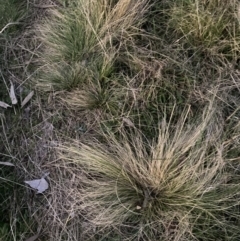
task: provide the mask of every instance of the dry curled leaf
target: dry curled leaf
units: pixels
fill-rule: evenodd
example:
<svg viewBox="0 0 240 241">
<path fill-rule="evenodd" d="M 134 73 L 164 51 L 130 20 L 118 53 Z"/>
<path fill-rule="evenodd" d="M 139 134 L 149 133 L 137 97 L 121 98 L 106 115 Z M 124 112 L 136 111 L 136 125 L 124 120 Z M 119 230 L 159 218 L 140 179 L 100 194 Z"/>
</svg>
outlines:
<svg viewBox="0 0 240 241">
<path fill-rule="evenodd" d="M 39 179 L 38 179 L 27 181 L 24 182 L 29 185 L 31 186 L 29 187 L 33 187 L 32 188 L 37 190 L 37 193 L 42 193 L 49 188 L 48 182 L 43 178 Z"/>
<path fill-rule="evenodd" d="M 31 91 L 25 98 L 21 104 L 21 108 L 23 108 L 30 100 L 33 96 L 34 95 L 34 91 Z"/>
<path fill-rule="evenodd" d="M 0 101 L 0 107 L 6 108 L 11 107 L 11 106 L 4 102 Z"/>
<path fill-rule="evenodd" d="M 17 100 L 15 93 L 13 84 L 11 83 L 10 91 L 10 95 L 11 101 L 13 105 L 17 104 L 18 101 Z"/>
</svg>

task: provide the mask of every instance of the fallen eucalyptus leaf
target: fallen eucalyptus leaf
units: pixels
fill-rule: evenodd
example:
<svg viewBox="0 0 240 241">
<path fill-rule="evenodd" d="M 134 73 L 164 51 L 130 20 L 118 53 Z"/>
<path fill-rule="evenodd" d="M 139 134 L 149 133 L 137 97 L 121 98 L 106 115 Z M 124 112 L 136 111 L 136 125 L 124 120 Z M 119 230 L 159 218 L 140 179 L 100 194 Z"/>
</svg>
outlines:
<svg viewBox="0 0 240 241">
<path fill-rule="evenodd" d="M 48 182 L 43 178 L 34 180 L 27 181 L 23 181 L 27 184 L 31 186 L 29 187 L 33 187 L 32 188 L 37 190 L 37 193 L 42 193 L 49 188 Z"/>
<path fill-rule="evenodd" d="M 25 98 L 21 104 L 21 108 L 23 108 L 29 101 L 33 96 L 34 95 L 34 91 L 31 91 Z"/>
<path fill-rule="evenodd" d="M 0 107 L 6 108 L 11 107 L 11 106 L 4 102 L 0 101 Z"/>
<path fill-rule="evenodd" d="M 10 93 L 10 97 L 13 105 L 17 104 L 18 101 L 17 100 L 15 93 L 13 84 L 11 82 Z"/>
<path fill-rule="evenodd" d="M 0 162 L 0 165 L 11 166 L 15 166 L 15 165 L 9 162 Z"/>
</svg>

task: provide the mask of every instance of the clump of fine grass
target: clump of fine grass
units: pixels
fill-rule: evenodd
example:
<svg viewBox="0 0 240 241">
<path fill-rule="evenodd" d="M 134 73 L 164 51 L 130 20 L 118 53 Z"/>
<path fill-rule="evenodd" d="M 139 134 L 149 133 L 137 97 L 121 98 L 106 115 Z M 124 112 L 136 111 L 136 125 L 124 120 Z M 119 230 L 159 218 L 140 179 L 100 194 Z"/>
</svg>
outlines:
<svg viewBox="0 0 240 241">
<path fill-rule="evenodd" d="M 149 56 L 151 52 L 147 48 L 139 49 L 136 43 L 138 36 L 142 34 L 139 28 L 144 20 L 144 15 L 148 8 L 147 0 L 136 3 L 128 0 L 114 1 L 109 0 L 107 1 L 76 1 L 64 9 L 56 9 L 50 12 L 49 19 L 45 20 L 43 24 L 38 27 L 39 32 L 38 34 L 43 44 L 40 62 L 39 75 L 37 75 L 37 85 L 40 89 L 47 90 L 65 90 L 64 94 L 58 93 L 60 102 L 67 103 L 67 107 L 74 110 L 80 110 L 82 117 L 87 119 L 87 126 L 98 120 L 102 121 L 111 120 L 118 126 L 122 125 L 121 121 L 124 116 L 137 115 L 137 111 L 131 113 L 132 109 L 149 99 L 151 92 L 144 91 L 142 85 L 146 85 L 150 86 L 154 81 L 145 81 L 145 77 L 157 79 L 161 74 L 161 61 L 156 60 L 153 67 L 150 65 Z M 156 88 L 149 87 L 148 90 Z"/>
<path fill-rule="evenodd" d="M 234 0 L 226 2 L 222 1 L 214 0 L 210 2 L 208 1 L 197 1 L 194 0 L 190 1 L 176 1 L 171 11 L 171 22 L 175 29 L 185 37 L 189 43 L 195 46 L 202 46 L 208 49 L 219 49 L 224 48 L 229 50 L 229 47 L 236 51 L 237 50 L 236 45 L 239 45 L 239 21 L 238 10 L 239 6 L 237 2 Z M 226 44 L 230 46 L 226 47 Z"/>
<path fill-rule="evenodd" d="M 96 80 L 103 82 L 110 77 L 114 69 L 114 62 L 117 56 L 123 38 L 137 31 L 137 27 L 141 22 L 141 18 L 146 8 L 146 1 L 142 1 L 136 4 L 129 0 L 122 0 L 117 2 L 109 0 L 93 1 L 87 1 L 79 0 L 71 4 L 65 9 L 56 9 L 50 12 L 51 18 L 39 27 L 40 39 L 44 44 L 42 56 L 42 67 L 40 70 L 40 78 L 38 78 L 38 85 L 45 89 L 53 88 L 56 89 L 70 89 L 77 86 L 79 87 L 83 83 Z"/>
<path fill-rule="evenodd" d="M 117 139 L 111 135 L 106 137 L 107 141 L 106 145 L 93 140 L 78 147 L 71 146 L 63 147 L 60 156 L 65 165 L 72 166 L 74 172 L 79 169 L 80 174 L 74 177 L 76 182 L 82 184 L 72 195 L 75 199 L 75 210 L 79 210 L 89 227 L 85 232 L 89 236 L 94 229 L 98 235 L 110 237 L 119 234 L 123 240 L 214 240 L 222 235 L 230 238 L 237 234 L 237 229 L 239 214 L 235 209 L 239 204 L 238 198 L 240 193 L 240 185 L 233 180 L 232 172 L 227 161 L 224 143 L 211 130 L 213 111 L 208 109 L 194 121 L 188 124 L 186 120 L 190 110 L 187 109 L 176 125 L 172 126 L 172 119 L 168 123 L 164 117 L 159 125 L 158 136 L 156 140 L 152 142 L 147 141 L 139 132 L 124 133 Z"/>
</svg>

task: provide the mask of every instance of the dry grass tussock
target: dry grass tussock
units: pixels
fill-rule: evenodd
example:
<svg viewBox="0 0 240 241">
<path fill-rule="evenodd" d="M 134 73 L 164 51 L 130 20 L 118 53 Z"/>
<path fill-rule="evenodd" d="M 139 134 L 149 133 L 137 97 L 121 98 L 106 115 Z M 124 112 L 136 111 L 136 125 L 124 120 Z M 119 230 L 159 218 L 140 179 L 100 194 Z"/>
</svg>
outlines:
<svg viewBox="0 0 240 241">
<path fill-rule="evenodd" d="M 41 43 L 32 54 L 36 54 L 38 63 L 40 66 L 35 76 L 36 84 L 40 89 L 55 90 L 61 90 L 53 95 L 57 95 L 64 89 L 71 90 L 69 93 L 59 94 L 60 103 L 58 108 L 62 102 L 67 103 L 67 108 L 84 111 L 83 119 L 87 119 L 86 123 L 91 125 L 97 119 L 102 116 L 106 119 L 114 119 L 121 120 L 123 115 L 128 115 L 129 110 L 126 110 L 126 106 L 137 106 L 136 102 L 140 102 L 145 98 L 140 95 L 135 94 L 141 92 L 138 86 L 142 84 L 142 79 L 137 76 L 134 80 L 122 74 L 119 66 L 119 62 L 131 62 L 131 66 L 136 67 L 137 65 L 137 70 L 144 69 L 143 75 L 149 74 L 151 70 L 149 63 L 144 62 L 143 57 L 149 57 L 151 51 L 139 49 L 134 45 L 134 52 L 141 50 L 142 61 L 129 50 L 128 51 L 129 44 L 133 45 L 133 36 L 140 31 L 138 28 L 144 20 L 143 15 L 147 10 L 147 1 L 142 1 L 136 4 L 132 1 L 79 1 L 68 3 L 61 1 L 66 8 L 46 8 L 50 12 L 46 16 L 46 20 L 38 20 L 38 26 L 35 26 L 38 39 L 34 39 L 37 44 L 40 39 Z M 32 75 L 27 77 L 26 82 L 32 79 Z M 126 59 L 122 58 L 127 51 L 128 56 Z M 59 112 L 64 113 L 63 109 L 59 108 Z M 123 106 L 119 105 L 125 100 Z M 79 89 L 73 89 L 76 85 Z"/>
<path fill-rule="evenodd" d="M 111 0 L 89 1 L 80 0 L 70 3 L 69 7 L 63 10 L 59 9 L 55 9 L 50 12 L 51 18 L 43 24 L 38 26 L 38 35 L 44 45 L 41 54 L 41 67 L 39 71 L 40 77 L 37 81 L 37 85 L 43 89 L 47 90 L 56 89 L 71 89 L 72 87 L 81 86 L 89 82 L 93 82 L 99 79 L 103 82 L 111 76 L 116 59 L 119 55 L 119 51 L 125 40 L 138 32 L 138 27 L 142 22 L 144 18 L 142 18 L 147 9 L 147 1 L 141 1 L 137 3 L 133 1 L 127 0 L 115 1 Z"/>
<path fill-rule="evenodd" d="M 66 182 L 63 180 L 55 185 L 56 191 L 55 196 L 64 191 L 65 198 L 61 199 L 63 207 L 59 206 L 59 199 L 52 204 L 54 208 L 47 214 L 55 216 L 56 209 L 65 210 L 68 216 L 69 222 L 74 221 L 78 217 L 82 217 L 81 238 L 90 240 L 105 237 L 120 238 L 125 240 L 210 240 L 218 232 L 222 235 L 227 235 L 229 231 L 237 230 L 237 221 L 239 214 L 234 211 L 234 207 L 239 204 L 238 198 L 240 193 L 240 185 L 232 181 L 232 171 L 229 167 L 229 162 L 226 157 L 227 144 L 216 137 L 214 132 L 209 133 L 209 123 L 213 117 L 214 111 L 211 107 L 203 112 L 194 122 L 185 123 L 189 112 L 189 107 L 183 113 L 177 124 L 173 127 L 171 120 L 167 122 L 165 118 L 159 123 L 158 137 L 155 141 L 149 142 L 137 131 L 132 131 L 131 134 L 123 133 L 117 138 L 111 134 L 106 137 L 104 144 L 93 139 L 84 143 L 72 142 L 59 148 L 59 159 L 50 164 L 59 168 L 63 167 Z M 66 203 L 71 204 L 69 208 L 64 207 Z"/>
<path fill-rule="evenodd" d="M 148 8 L 148 1 L 144 1 L 136 2 L 128 0 L 115 1 L 111 0 L 91 1 L 84 1 L 80 0 L 70 4 L 66 9 L 54 9 L 49 11 L 49 18 L 44 21 L 43 24 L 38 25 L 36 33 L 43 45 L 39 54 L 42 58 L 38 59 L 40 66 L 36 79 L 36 85 L 40 90 L 55 91 L 61 90 L 56 93 L 57 98 L 69 109 L 77 111 L 85 119 L 88 126 L 94 126 L 97 120 L 98 125 L 102 122 L 108 120 L 114 121 L 116 126 L 121 126 L 121 120 L 123 116 L 128 116 L 131 109 L 144 98 L 140 93 L 141 86 L 143 83 L 143 76 L 150 76 L 152 72 L 157 72 L 151 75 L 159 75 L 159 70 L 156 66 L 152 69 L 146 61 L 149 57 L 151 52 L 146 49 L 140 49 L 136 44 L 134 38 L 139 35 L 141 25 L 145 20 L 144 15 Z M 157 60 L 155 66 L 157 62 L 160 66 L 161 61 Z M 134 79 L 127 74 L 134 75 Z M 65 89 L 67 92 L 60 92 Z"/>
<path fill-rule="evenodd" d="M 183 34 L 186 39 L 188 39 L 189 43 L 196 45 L 203 46 L 212 50 L 220 51 L 224 48 L 226 48 L 226 44 L 232 45 L 231 47 L 237 52 L 238 39 L 236 42 L 236 39 L 239 26 L 238 25 L 239 18 L 238 13 L 238 5 L 235 0 L 225 1 L 214 0 L 210 2 L 205 0 L 203 1 L 176 1 L 175 6 L 171 10 L 171 20 L 177 30 Z"/>
</svg>

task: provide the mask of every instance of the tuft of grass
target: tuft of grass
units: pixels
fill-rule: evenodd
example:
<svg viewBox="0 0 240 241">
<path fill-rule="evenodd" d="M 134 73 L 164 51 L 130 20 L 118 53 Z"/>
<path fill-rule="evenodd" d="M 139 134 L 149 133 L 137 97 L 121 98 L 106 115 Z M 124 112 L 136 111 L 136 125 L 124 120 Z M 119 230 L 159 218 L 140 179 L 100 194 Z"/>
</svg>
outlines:
<svg viewBox="0 0 240 241">
<path fill-rule="evenodd" d="M 145 102 L 150 102 L 150 96 L 157 87 L 158 78 L 161 74 L 162 62 L 151 55 L 152 51 L 150 51 L 146 48 L 140 48 L 139 43 L 141 36 L 146 37 L 140 27 L 145 20 L 144 16 L 149 7 L 147 0 L 136 3 L 128 0 L 114 1 L 109 0 L 107 1 L 79 1 L 69 4 L 67 8 L 50 10 L 49 19 L 46 19 L 43 24 L 39 25 L 37 34 L 43 44 L 40 55 L 41 55 L 39 62 L 41 66 L 36 77 L 36 85 L 42 90 L 48 90 L 58 91 L 57 94 L 61 103 L 66 104 L 69 109 L 80 111 L 80 115 L 87 120 L 86 125 L 91 126 L 95 122 L 116 128 L 120 128 L 123 124 L 123 118 L 131 116 L 131 118 L 139 115 L 137 108 Z M 151 66 L 149 58 L 154 59 L 154 66 Z"/>
<path fill-rule="evenodd" d="M 101 237 L 120 234 L 122 240 L 215 240 L 220 236 L 232 237 L 237 234 L 239 213 L 235 211 L 239 204 L 240 187 L 238 182 L 234 182 L 232 177 L 233 173 L 225 156 L 226 147 L 223 140 L 219 140 L 208 124 L 215 113 L 211 108 L 206 110 L 190 123 L 185 122 L 190 112 L 188 107 L 174 126 L 171 119 L 167 122 L 166 117 L 159 123 L 158 136 L 155 141 L 149 142 L 137 131 L 123 134 L 117 138 L 110 134 L 106 138 L 106 144 L 92 140 L 84 144 L 80 143 L 79 147 L 71 145 L 60 148 L 60 157 L 64 164 L 74 172 L 79 168 L 79 175 L 74 177 L 76 183 L 82 183 L 73 195 L 76 199 L 74 209 L 79 211 L 83 218 L 89 225 L 85 235 L 91 235 L 94 230 L 98 230 L 95 235 L 101 234 Z"/>
<path fill-rule="evenodd" d="M 74 87 L 78 87 L 90 80 L 104 82 L 105 78 L 109 79 L 114 69 L 115 61 L 120 47 L 122 43 L 122 39 L 137 31 L 137 28 L 142 22 L 141 18 L 146 10 L 146 5 L 147 1 L 142 1 L 136 4 L 129 0 L 114 1 L 110 0 L 92 1 L 85 1 L 81 0 L 71 3 L 66 9 L 55 9 L 49 12 L 51 18 L 46 19 L 45 23 L 39 26 L 39 37 L 44 45 L 41 54 L 41 66 L 38 79 L 38 86 L 44 89 L 48 90 L 52 88 L 56 90 L 63 89 L 71 89 Z"/>
<path fill-rule="evenodd" d="M 238 22 L 237 9 L 238 5 L 236 1 L 234 0 L 226 2 L 222 1 L 214 0 L 210 2 L 208 1 L 188 0 L 186 1 L 176 1 L 173 8 L 171 10 L 171 20 L 170 22 L 174 29 L 183 35 L 183 37 L 187 39 L 188 42 L 194 46 L 203 46 L 208 49 L 217 49 L 217 45 L 220 49 L 222 44 L 225 47 L 226 43 L 232 45 L 236 40 L 239 41 L 238 29 L 239 29 Z"/>
</svg>

